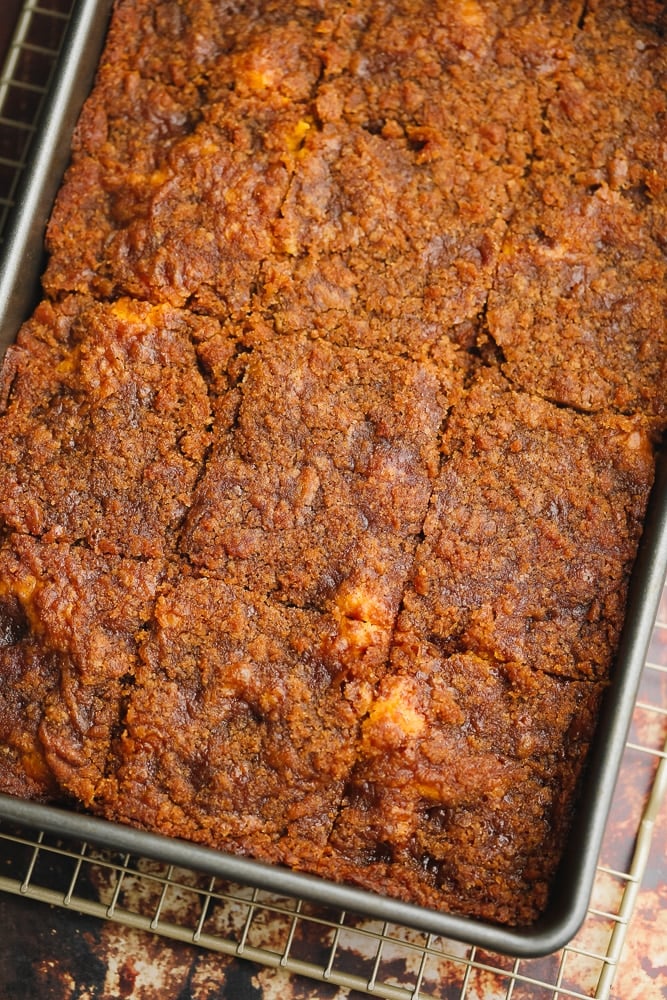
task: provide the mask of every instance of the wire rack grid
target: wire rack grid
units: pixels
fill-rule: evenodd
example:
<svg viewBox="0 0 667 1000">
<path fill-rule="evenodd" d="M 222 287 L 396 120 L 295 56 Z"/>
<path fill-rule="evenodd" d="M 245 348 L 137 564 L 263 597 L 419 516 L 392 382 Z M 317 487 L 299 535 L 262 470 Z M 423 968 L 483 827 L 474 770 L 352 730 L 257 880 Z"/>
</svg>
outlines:
<svg viewBox="0 0 667 1000">
<path fill-rule="evenodd" d="M 74 0 L 29 0 L 20 7 L 9 0 L 8 10 L 3 10 L 6 27 L 15 19 L 15 27 L 7 48 L 0 83 L 0 241 L 4 231 L 29 154 L 31 144 L 44 100 L 49 91 L 58 56 L 71 14 Z"/>
<path fill-rule="evenodd" d="M 100 850 L 85 843 L 64 842 L 46 833 L 0 826 L 0 891 L 105 920 L 271 967 L 341 988 L 391 1000 L 554 1000 L 561 998 L 609 998 L 644 875 L 659 809 L 667 788 L 667 598 L 666 587 L 651 644 L 587 919 L 574 940 L 558 953 L 537 959 L 514 959 L 396 925 L 365 919 L 344 912 L 328 911 L 302 900 L 285 898 L 141 858 Z M 0 80 L 0 241 L 7 222 L 73 5 L 72 0 L 29 0 L 16 10 L 16 24 Z"/>
</svg>

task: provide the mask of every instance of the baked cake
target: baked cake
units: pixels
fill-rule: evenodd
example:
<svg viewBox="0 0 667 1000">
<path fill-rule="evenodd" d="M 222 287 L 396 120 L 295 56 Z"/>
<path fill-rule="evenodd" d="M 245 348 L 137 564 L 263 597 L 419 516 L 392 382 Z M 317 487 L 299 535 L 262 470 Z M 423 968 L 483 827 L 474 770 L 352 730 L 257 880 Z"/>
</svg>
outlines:
<svg viewBox="0 0 667 1000">
<path fill-rule="evenodd" d="M 0 789 L 22 797 L 74 804 L 101 816 L 342 881 L 422 905 L 510 925 L 534 923 L 548 904 L 623 624 L 625 599 L 667 416 L 666 16 L 656 0 L 465 0 L 333 1 L 116 0 L 97 79 L 74 134 L 71 161 L 49 223 L 42 300 L 6 354 L 0 386 Z"/>
</svg>

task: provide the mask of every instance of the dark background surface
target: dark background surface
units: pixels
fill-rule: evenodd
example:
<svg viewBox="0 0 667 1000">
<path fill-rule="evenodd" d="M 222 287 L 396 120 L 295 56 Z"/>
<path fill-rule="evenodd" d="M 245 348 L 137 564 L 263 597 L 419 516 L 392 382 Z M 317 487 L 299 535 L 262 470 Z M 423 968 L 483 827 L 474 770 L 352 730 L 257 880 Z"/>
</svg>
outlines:
<svg viewBox="0 0 667 1000">
<path fill-rule="evenodd" d="M 4 55 L 13 31 L 20 6 L 20 0 L 3 0 L 0 16 L 0 58 L 4 57 Z"/>
</svg>

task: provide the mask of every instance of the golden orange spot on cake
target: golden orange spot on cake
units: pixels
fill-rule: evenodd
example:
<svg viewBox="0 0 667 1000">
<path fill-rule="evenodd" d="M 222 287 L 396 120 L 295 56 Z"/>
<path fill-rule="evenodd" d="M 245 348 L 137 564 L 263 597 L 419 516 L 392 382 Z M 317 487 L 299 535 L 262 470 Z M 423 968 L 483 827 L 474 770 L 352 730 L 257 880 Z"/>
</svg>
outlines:
<svg viewBox="0 0 667 1000">
<path fill-rule="evenodd" d="M 484 26 L 485 19 L 484 13 L 480 4 L 475 0 L 464 0 L 459 7 L 459 12 L 462 20 L 467 24 L 478 29 Z"/>
<path fill-rule="evenodd" d="M 386 624 L 386 609 L 383 602 L 378 595 L 363 587 L 353 587 L 349 589 L 342 588 L 336 599 L 336 607 L 339 613 L 345 617 L 356 621 L 371 624 Z"/>
<path fill-rule="evenodd" d="M 294 154 L 303 154 L 303 150 L 305 139 L 312 126 L 309 121 L 302 119 L 297 122 L 291 134 L 288 138 L 288 151 Z"/>
<path fill-rule="evenodd" d="M 381 695 L 372 706 L 363 727 L 364 740 L 376 747 L 395 747 L 420 736 L 426 728 L 427 722 L 423 713 L 414 706 L 414 688 L 408 678 L 396 678 L 387 684 Z"/>
<path fill-rule="evenodd" d="M 271 87 L 275 79 L 273 71 L 267 67 L 262 68 L 251 68 L 244 72 L 242 77 L 242 81 L 249 90 L 259 92 Z"/>
<path fill-rule="evenodd" d="M 339 620 L 340 637 L 347 646 L 359 651 L 368 649 L 375 645 L 385 637 L 384 629 L 369 622 L 344 618 Z"/>
</svg>

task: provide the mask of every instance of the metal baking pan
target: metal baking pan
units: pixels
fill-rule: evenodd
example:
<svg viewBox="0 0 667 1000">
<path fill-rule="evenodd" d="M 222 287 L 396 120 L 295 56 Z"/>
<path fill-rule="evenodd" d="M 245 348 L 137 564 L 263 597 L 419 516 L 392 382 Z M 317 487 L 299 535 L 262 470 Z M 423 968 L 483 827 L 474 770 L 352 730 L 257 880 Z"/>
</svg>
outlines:
<svg viewBox="0 0 667 1000">
<path fill-rule="evenodd" d="M 552 953 L 567 944 L 583 923 L 590 900 L 599 852 L 625 745 L 640 678 L 657 612 L 667 563 L 667 459 L 662 455 L 629 593 L 626 622 L 618 652 L 613 682 L 607 693 L 584 781 L 579 806 L 548 909 L 539 921 L 529 927 L 509 928 L 419 907 L 354 888 L 116 824 L 71 811 L 0 795 L 0 818 L 10 822 L 213 875 L 229 881 L 304 899 L 398 924 L 498 952 L 526 958 Z M 79 110 L 91 86 L 104 35 L 112 0 L 77 0 L 59 63 L 19 192 L 0 258 L 0 360 L 39 296 L 39 277 L 44 264 L 43 237 L 49 212 L 68 159 L 71 135 Z"/>
</svg>

